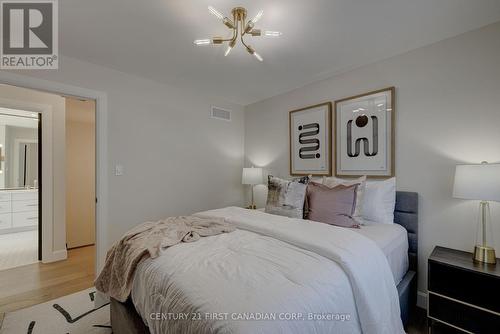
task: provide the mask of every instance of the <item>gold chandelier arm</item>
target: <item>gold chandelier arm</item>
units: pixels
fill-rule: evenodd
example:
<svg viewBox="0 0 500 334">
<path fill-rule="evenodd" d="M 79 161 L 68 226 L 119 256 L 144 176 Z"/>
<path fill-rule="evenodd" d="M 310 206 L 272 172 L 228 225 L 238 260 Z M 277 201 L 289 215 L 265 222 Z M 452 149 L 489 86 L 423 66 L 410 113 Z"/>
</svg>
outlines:
<svg viewBox="0 0 500 334">
<path fill-rule="evenodd" d="M 245 47 L 245 48 L 249 49 L 249 47 L 245 42 L 243 37 L 245 34 L 245 22 L 244 18 L 240 17 L 239 24 L 241 27 L 240 39 L 242 43 Z"/>
<path fill-rule="evenodd" d="M 241 34 L 240 39 L 242 43 L 247 49 L 247 50 L 252 48 L 248 47 L 250 46 L 246 44 L 243 37 L 243 34 Z"/>
<path fill-rule="evenodd" d="M 248 33 L 253 29 L 253 23 L 250 19 L 249 21 L 245 23 L 245 21 L 243 18 L 241 21 L 241 35 L 243 36 Z"/>
<path fill-rule="evenodd" d="M 222 44 L 224 42 L 233 41 L 234 38 L 227 38 L 225 39 L 221 37 L 215 36 L 217 37 L 213 37 L 212 40 L 213 44 Z"/>
<path fill-rule="evenodd" d="M 227 42 L 234 43 L 237 38 L 238 34 L 238 29 L 236 24 L 235 28 L 231 28 L 233 32 L 233 36 L 231 38 L 213 37 L 213 39 L 212 39 L 214 44 L 221 44 L 225 42 Z"/>
<path fill-rule="evenodd" d="M 231 40 L 231 41 L 233 44 L 236 40 L 238 35 L 239 29 L 239 25 L 237 19 L 237 15 L 235 14 L 232 15 L 234 16 L 233 20 L 235 23 L 235 27 L 233 29 L 233 36 Z"/>
<path fill-rule="evenodd" d="M 249 47 L 250 46 L 246 44 L 243 38 L 243 36 L 241 36 L 241 41 L 244 46 L 248 49 Z"/>
</svg>

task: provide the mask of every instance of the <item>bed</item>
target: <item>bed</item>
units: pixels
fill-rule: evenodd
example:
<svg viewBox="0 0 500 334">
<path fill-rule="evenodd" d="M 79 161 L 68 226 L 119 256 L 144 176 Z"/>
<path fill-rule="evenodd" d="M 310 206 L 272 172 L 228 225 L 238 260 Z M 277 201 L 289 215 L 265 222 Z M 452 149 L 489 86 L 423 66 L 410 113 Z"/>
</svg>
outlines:
<svg viewBox="0 0 500 334">
<path fill-rule="evenodd" d="M 368 226 L 357 232 L 372 240 L 382 251 L 389 265 L 393 284 L 396 284 L 400 310 L 400 316 L 403 324 L 407 324 L 410 313 L 416 302 L 418 227 L 418 194 L 409 192 L 396 192 L 395 225 L 389 225 L 378 228 Z M 141 278 L 139 273 L 130 299 L 125 303 L 121 303 L 115 300 L 111 299 L 111 323 L 115 333 L 145 333 L 150 332 L 144 321 L 147 315 L 144 295 L 148 292 L 151 281 Z M 145 263 L 143 268 L 137 271 L 142 272 L 148 272 L 150 278 L 158 275 L 159 279 L 167 280 L 169 275 L 161 277 L 154 271 L 159 269 L 152 263 Z M 301 253 L 294 254 L 298 259 L 302 256 L 310 256 L 311 262 L 324 260 L 321 257 L 317 258 L 311 253 Z M 326 262 L 322 267 L 335 271 L 335 267 L 329 268 Z M 248 234 L 241 234 L 241 238 L 249 238 Z M 202 243 L 193 247 L 204 247 Z M 407 256 L 400 255 L 407 250 Z M 263 322 L 254 322 L 252 326 Z M 209 265 L 217 266 L 217 262 Z M 160 332 L 157 328 L 152 332 Z M 288 258 L 280 261 L 290 261 Z M 252 242 L 259 242 L 258 238 Z M 237 270 L 244 270 L 243 266 Z M 353 332 L 360 331 L 353 328 Z M 287 266 L 292 266 L 291 261 Z M 247 296 L 250 300 L 253 296 Z M 190 261 L 186 258 L 184 262 Z M 153 310 L 150 305 L 149 310 Z M 323 329 L 318 329 L 319 333 Z"/>
</svg>

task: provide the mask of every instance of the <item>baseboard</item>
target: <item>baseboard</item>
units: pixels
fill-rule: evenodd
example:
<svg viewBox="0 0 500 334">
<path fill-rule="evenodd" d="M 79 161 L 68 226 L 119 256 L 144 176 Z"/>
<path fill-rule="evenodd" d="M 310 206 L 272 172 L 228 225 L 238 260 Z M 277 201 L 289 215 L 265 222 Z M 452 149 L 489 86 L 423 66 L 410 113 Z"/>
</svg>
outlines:
<svg viewBox="0 0 500 334">
<path fill-rule="evenodd" d="M 91 246 L 95 246 L 95 243 L 90 243 L 92 244 L 87 244 L 79 246 L 71 247 L 67 248 L 67 250 L 72 250 L 82 248 Z"/>
<path fill-rule="evenodd" d="M 49 263 L 59 261 L 68 259 L 67 258 L 67 250 L 65 249 L 62 250 L 54 251 L 44 258 L 43 258 L 42 262 L 45 263 Z"/>
<path fill-rule="evenodd" d="M 417 306 L 424 309 L 427 309 L 427 293 L 420 291 L 418 291 L 417 294 Z"/>
</svg>

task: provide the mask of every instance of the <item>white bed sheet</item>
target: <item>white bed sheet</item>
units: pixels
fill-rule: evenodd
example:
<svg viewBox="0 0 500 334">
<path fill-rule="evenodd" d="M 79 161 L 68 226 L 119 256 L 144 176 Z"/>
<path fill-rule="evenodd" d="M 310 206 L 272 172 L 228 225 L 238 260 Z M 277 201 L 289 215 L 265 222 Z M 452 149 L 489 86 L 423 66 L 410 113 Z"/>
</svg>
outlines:
<svg viewBox="0 0 500 334">
<path fill-rule="evenodd" d="M 407 230 L 399 224 L 377 224 L 375 225 L 364 225 L 359 229 L 352 229 L 352 230 L 361 234 L 375 242 L 382 250 L 387 259 L 396 284 L 399 284 L 402 279 L 407 272 L 409 267 L 408 250 L 408 241 Z"/>
<path fill-rule="evenodd" d="M 199 213 L 203 216 L 224 218 L 237 226 L 238 230 L 234 232 L 201 239 L 197 242 L 180 244 L 164 250 L 158 258 L 145 260 L 138 265 L 132 291 L 132 298 L 137 310 L 149 327 L 151 333 L 240 333 L 404 333 L 399 315 L 399 303 L 390 267 L 376 243 L 347 229 L 314 222 L 308 223 L 299 220 L 236 208 L 226 208 Z M 163 314 L 223 314 L 229 312 L 240 314 L 261 312 L 279 314 L 345 314 L 350 316 L 349 321 L 316 321 L 292 320 L 262 321 L 240 321 L 230 318 L 216 319 L 206 318 L 201 321 L 176 321 L 168 318 L 159 320 L 150 316 L 159 313 Z"/>
</svg>

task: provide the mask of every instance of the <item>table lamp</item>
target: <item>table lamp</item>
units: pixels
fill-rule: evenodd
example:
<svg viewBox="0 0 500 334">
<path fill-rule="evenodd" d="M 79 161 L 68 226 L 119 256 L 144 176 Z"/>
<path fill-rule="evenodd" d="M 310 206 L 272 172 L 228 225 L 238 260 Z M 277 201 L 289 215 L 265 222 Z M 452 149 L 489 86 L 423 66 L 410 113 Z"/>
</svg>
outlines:
<svg viewBox="0 0 500 334">
<path fill-rule="evenodd" d="M 493 201 L 500 202 L 500 164 L 490 164 L 484 162 L 480 164 L 471 164 L 457 165 L 455 173 L 453 197 L 462 199 L 479 200 L 479 219 L 477 228 L 476 241 L 473 258 L 475 262 L 491 264 L 496 264 L 496 258 L 495 251 L 493 247 L 493 237 L 490 216 L 490 212 L 489 201 Z"/>
<path fill-rule="evenodd" d="M 242 184 L 247 185 L 251 185 L 252 187 L 252 194 L 251 198 L 252 200 L 251 205 L 246 208 L 251 209 L 256 209 L 256 207 L 254 203 L 254 186 L 262 183 L 263 174 L 262 173 L 262 168 L 257 168 L 251 167 L 253 168 L 243 168 L 242 177 Z"/>
</svg>

